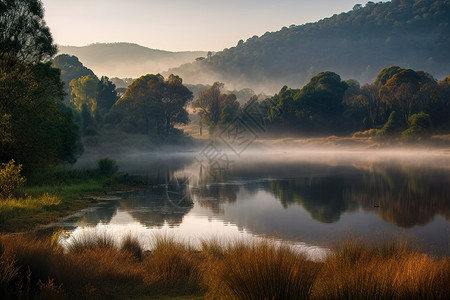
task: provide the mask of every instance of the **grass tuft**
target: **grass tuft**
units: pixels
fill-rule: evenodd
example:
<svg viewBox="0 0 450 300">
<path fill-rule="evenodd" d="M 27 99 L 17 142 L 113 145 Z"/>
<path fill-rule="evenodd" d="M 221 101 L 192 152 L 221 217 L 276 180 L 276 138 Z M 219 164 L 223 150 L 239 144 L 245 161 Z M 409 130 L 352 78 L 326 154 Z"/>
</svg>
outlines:
<svg viewBox="0 0 450 300">
<path fill-rule="evenodd" d="M 345 241 L 327 258 L 314 288 L 314 297 L 320 299 L 423 299 L 427 298 L 434 299 L 443 299 L 450 295 L 450 290 L 443 284 L 441 279 L 448 280 L 450 273 L 447 263 L 448 259 L 438 260 L 419 253 L 416 249 L 410 247 L 405 243 L 394 242 L 368 245 L 358 241 Z"/>
<path fill-rule="evenodd" d="M 148 271 L 148 275 L 146 279 L 146 283 L 151 286 L 161 290 L 170 290 L 172 294 L 183 291 L 191 293 L 199 290 L 201 278 L 200 266 L 203 260 L 202 254 L 185 243 L 179 242 L 173 237 L 166 235 L 156 235 L 154 238 L 154 246 L 153 250 L 146 258 L 144 262 Z"/>
<path fill-rule="evenodd" d="M 212 298 L 228 299 L 310 299 L 312 287 L 322 264 L 308 260 L 305 254 L 300 253 L 285 245 L 278 245 L 270 241 L 262 241 L 248 244 L 239 243 L 228 248 L 222 258 L 210 260 L 207 268 L 211 271 L 206 277 L 206 284 L 209 289 L 208 296 Z M 213 249 L 213 253 L 219 253 L 219 258 L 221 252 L 209 245 L 208 249 Z"/>
<path fill-rule="evenodd" d="M 91 232 L 86 232 L 86 231 L 81 234 L 74 236 L 70 242 L 67 247 L 68 251 L 71 252 L 80 253 L 87 250 L 104 249 L 115 248 L 115 241 L 112 235 L 111 235 L 106 232 L 99 233 Z"/>
<path fill-rule="evenodd" d="M 121 252 L 126 252 L 130 254 L 138 260 L 141 261 L 143 256 L 143 249 L 138 239 L 134 237 L 130 234 L 127 234 L 122 241 L 120 248 Z"/>
</svg>

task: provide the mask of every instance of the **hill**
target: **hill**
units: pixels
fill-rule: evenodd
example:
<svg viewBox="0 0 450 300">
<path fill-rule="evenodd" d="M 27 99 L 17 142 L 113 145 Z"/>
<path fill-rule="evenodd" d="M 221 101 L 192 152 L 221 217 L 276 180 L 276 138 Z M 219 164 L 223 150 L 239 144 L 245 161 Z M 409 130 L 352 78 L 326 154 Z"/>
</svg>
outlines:
<svg viewBox="0 0 450 300">
<path fill-rule="evenodd" d="M 85 66 L 80 62 L 76 56 L 71 56 L 66 54 L 62 54 L 55 57 L 52 61 L 52 66 L 61 70 L 61 78 L 64 83 L 64 87 L 66 94 L 66 100 L 70 99 L 71 89 L 70 84 L 71 80 L 81 78 L 79 77 L 90 75 L 95 75 L 93 71 Z"/>
<path fill-rule="evenodd" d="M 187 83 L 210 83 L 211 78 L 224 82 L 231 88 L 249 87 L 255 90 L 274 92 L 284 85 L 295 86 L 302 86 L 314 75 L 322 71 L 332 70 L 345 78 L 353 78 L 363 83 L 373 81 L 380 70 L 388 66 L 397 65 L 406 68 L 424 70 L 435 75 L 440 79 L 448 75 L 450 68 L 450 57 L 448 53 L 450 46 L 450 0 L 395 0 L 391 2 L 368 3 L 364 6 L 356 4 L 352 11 L 333 16 L 316 22 L 298 26 L 283 27 L 280 31 L 266 33 L 260 37 L 255 36 L 243 41 L 239 41 L 236 46 L 222 51 L 201 61 L 197 61 L 172 69 L 168 73 L 179 74 Z"/>
<path fill-rule="evenodd" d="M 99 43 L 81 47 L 69 46 L 58 46 L 59 54 L 68 54 L 76 56 L 81 61 L 92 69 L 98 76 L 105 75 L 111 77 L 130 77 L 135 78 L 148 73 L 159 73 L 171 68 L 193 61 L 198 57 L 206 56 L 206 52 L 198 51 L 173 52 L 153 49 L 130 43 Z"/>
</svg>

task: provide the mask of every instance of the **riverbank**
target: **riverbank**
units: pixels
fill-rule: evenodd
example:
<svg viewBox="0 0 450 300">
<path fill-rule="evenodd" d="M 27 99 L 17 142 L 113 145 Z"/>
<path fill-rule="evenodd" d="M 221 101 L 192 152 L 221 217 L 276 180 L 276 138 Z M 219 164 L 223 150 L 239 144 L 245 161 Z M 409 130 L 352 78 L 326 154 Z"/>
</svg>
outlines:
<svg viewBox="0 0 450 300">
<path fill-rule="evenodd" d="M 137 179 L 125 174 L 119 174 L 115 172 L 107 173 L 103 173 L 98 169 L 83 169 L 79 170 L 68 168 L 48 168 L 37 171 L 38 175 L 33 174 L 29 179 L 27 185 L 23 186 L 16 192 L 16 196 L 0 200 L 0 232 L 3 233 L 34 231 L 45 225 L 65 216 L 70 215 L 84 208 L 97 204 L 100 197 L 110 194 L 129 191 L 141 188 L 141 183 Z"/>
<path fill-rule="evenodd" d="M 386 299 L 447 299 L 450 295 L 450 259 L 430 257 L 401 242 L 385 244 L 365 244 L 354 241 L 346 241 L 337 246 L 325 260 L 312 261 L 304 254 L 286 245 L 277 244 L 269 240 L 258 242 L 239 241 L 223 243 L 217 240 L 204 241 L 201 246 L 196 248 L 167 236 L 154 236 L 153 250 L 144 252 L 137 239 L 128 235 L 118 244 L 114 244 L 114 239 L 106 234 L 81 236 L 65 248 L 56 242 L 58 237 L 37 240 L 33 237 L 24 235 L 18 236 L 0 235 L 0 262 L 2 266 L 0 280 L 2 299 L 15 299 L 18 295 L 35 299 L 229 299 Z"/>
</svg>

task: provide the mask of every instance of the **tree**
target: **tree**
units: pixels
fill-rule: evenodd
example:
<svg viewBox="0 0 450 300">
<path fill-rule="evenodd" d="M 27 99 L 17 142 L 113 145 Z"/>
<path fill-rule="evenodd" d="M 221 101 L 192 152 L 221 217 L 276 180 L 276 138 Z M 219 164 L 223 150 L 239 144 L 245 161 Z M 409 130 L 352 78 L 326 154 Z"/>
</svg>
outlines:
<svg viewBox="0 0 450 300">
<path fill-rule="evenodd" d="M 188 115 L 186 111 L 186 105 L 192 98 L 192 94 L 182 83 L 182 78 L 171 74 L 167 80 L 159 74 L 156 75 L 148 74 L 137 79 L 130 85 L 124 95 L 115 104 L 111 115 L 115 115 L 113 123 L 120 123 L 125 130 L 132 133 L 140 133 L 162 135 L 162 134 L 169 135 L 173 130 L 175 124 L 186 124 L 188 121 Z"/>
<path fill-rule="evenodd" d="M 0 162 L 5 162 L 14 159 L 23 164 L 25 168 L 35 165 L 50 163 L 58 163 L 64 161 L 75 162 L 75 157 L 77 136 L 71 112 L 65 109 L 62 103 L 64 92 L 59 70 L 51 67 L 50 63 L 43 63 L 56 53 L 56 47 L 52 42 L 52 38 L 43 18 L 43 11 L 41 1 L 35 0 L 9 0 L 0 2 L 0 24 L 2 29 L 0 36 Z"/>
<path fill-rule="evenodd" d="M 97 108 L 102 115 L 106 114 L 116 102 L 118 98 L 115 84 L 110 81 L 108 77 L 102 76 L 100 80 L 97 85 Z"/>
<path fill-rule="evenodd" d="M 175 124 L 187 124 L 189 121 L 188 113 L 185 109 L 187 102 L 192 100 L 193 96 L 192 92 L 186 87 L 182 83 L 182 79 L 178 76 L 171 74 L 168 78 L 166 82 L 166 86 L 162 101 L 165 120 L 166 130 L 166 135 L 168 135 Z"/>
<path fill-rule="evenodd" d="M 348 85 L 342 80 L 338 74 L 331 72 L 321 72 L 312 78 L 308 84 L 303 87 L 295 97 L 295 101 L 297 102 L 297 114 L 308 121 L 308 122 L 313 129 L 323 130 L 336 129 L 344 110 L 343 97 Z"/>
<path fill-rule="evenodd" d="M 55 57 L 52 61 L 52 66 L 61 70 L 61 77 L 65 84 L 66 100 L 68 105 L 71 95 L 71 91 L 70 82 L 75 79 L 77 79 L 83 76 L 91 75 L 95 75 L 93 71 L 86 67 L 80 62 L 76 56 L 71 56 L 66 54 L 62 54 Z"/>
<path fill-rule="evenodd" d="M 400 118 L 396 112 L 397 111 L 392 111 L 390 115 L 388 120 L 383 127 L 383 128 L 378 131 L 377 132 L 377 136 L 386 137 L 390 136 L 394 136 L 402 130 L 403 126 Z"/>
<path fill-rule="evenodd" d="M 417 72 L 410 69 L 404 69 L 391 77 L 380 89 L 380 94 L 382 98 L 392 109 L 397 111 L 400 115 L 402 121 L 406 126 L 409 116 L 414 113 L 419 104 L 418 99 L 420 95 L 420 90 L 427 84 L 434 83 L 437 88 L 437 84 L 432 76 L 424 72 Z"/>
<path fill-rule="evenodd" d="M 59 70 L 51 67 L 49 63 L 32 66 L 21 65 L 17 70 L 0 74 L 0 115 L 7 116 L 7 130 L 10 138 L 8 142 L 3 141 L 0 151 L 0 161 L 8 161 L 13 158 L 27 166 L 32 165 L 50 163 L 58 163 L 62 161 L 75 162 L 76 136 L 72 113 L 64 108 L 62 102 L 64 92 Z"/>
<path fill-rule="evenodd" d="M 0 28 L 2 28 L 0 36 L 0 60 L 2 63 L 2 69 L 5 70 L 14 67 L 18 62 L 35 64 L 47 60 L 57 53 L 57 48 L 54 44 L 49 30 L 43 18 L 43 10 L 41 1 L 37 0 L 4 0 L 0 2 Z"/>
<path fill-rule="evenodd" d="M 0 198 L 7 198 L 13 196 L 14 191 L 24 183 L 26 179 L 20 175 L 22 169 L 22 165 L 15 165 L 15 161 L 13 159 L 7 163 L 0 164 Z"/>
<path fill-rule="evenodd" d="M 362 106 L 365 112 L 366 118 L 369 120 L 370 128 L 376 128 L 377 122 L 381 117 L 384 111 L 382 103 L 378 93 L 378 88 L 374 83 L 372 84 L 366 84 L 362 86 L 360 90 L 360 94 L 356 97 L 356 101 Z"/>
<path fill-rule="evenodd" d="M 395 75 L 399 73 L 405 69 L 398 67 L 400 66 L 391 66 L 389 67 L 384 69 L 380 71 L 376 78 L 375 82 L 375 86 L 380 87 L 386 84 L 388 80 L 389 80 Z"/>
<path fill-rule="evenodd" d="M 219 124 L 225 124 L 226 120 L 234 118 L 229 115 L 234 115 L 237 111 L 239 107 L 239 102 L 234 94 L 222 94 L 221 91 L 224 85 L 216 81 L 211 88 L 201 93 L 198 99 L 193 103 L 193 107 L 199 110 L 200 120 L 201 124 L 209 125 L 210 131 L 214 130 Z"/>
<path fill-rule="evenodd" d="M 409 124 L 410 125 L 408 129 L 401 133 L 404 138 L 411 139 L 418 139 L 428 137 L 431 135 L 431 120 L 429 115 L 422 112 L 421 113 L 415 114 L 411 116 L 408 120 Z"/>
<path fill-rule="evenodd" d="M 73 79 L 70 83 L 72 99 L 70 101 L 74 108 L 81 112 L 83 103 L 87 106 L 93 116 L 97 108 L 97 100 L 99 80 L 95 75 L 86 75 L 88 76 L 83 76 L 77 79 Z"/>
</svg>

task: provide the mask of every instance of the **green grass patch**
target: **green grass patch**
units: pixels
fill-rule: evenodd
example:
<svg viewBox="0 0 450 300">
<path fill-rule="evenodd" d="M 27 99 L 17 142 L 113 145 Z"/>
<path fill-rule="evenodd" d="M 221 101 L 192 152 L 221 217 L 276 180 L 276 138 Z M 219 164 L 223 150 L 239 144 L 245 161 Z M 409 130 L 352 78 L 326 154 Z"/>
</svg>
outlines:
<svg viewBox="0 0 450 300">
<path fill-rule="evenodd" d="M 63 216 L 73 213 L 94 203 L 93 196 L 116 190 L 123 190 L 136 185 L 140 184 L 139 180 L 126 174 L 119 174 L 112 172 L 102 172 L 101 168 L 95 169 L 77 169 L 58 167 L 44 167 L 34 171 L 32 174 L 28 174 L 26 184 L 16 191 L 16 197 L 11 196 L 5 199 L 0 199 L 0 232 L 12 232 L 17 231 L 32 230 L 40 225 L 47 224 Z M 53 199 L 51 203 L 49 205 L 49 199 Z"/>
</svg>

